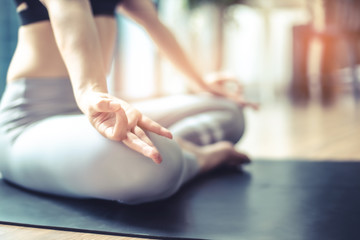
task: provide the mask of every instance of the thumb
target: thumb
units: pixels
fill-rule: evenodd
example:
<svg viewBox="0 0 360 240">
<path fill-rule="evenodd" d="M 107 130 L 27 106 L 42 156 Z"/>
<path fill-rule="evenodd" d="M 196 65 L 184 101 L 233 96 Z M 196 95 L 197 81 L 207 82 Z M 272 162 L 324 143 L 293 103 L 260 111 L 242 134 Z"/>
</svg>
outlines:
<svg viewBox="0 0 360 240">
<path fill-rule="evenodd" d="M 101 98 L 97 100 L 92 104 L 93 109 L 98 112 L 115 112 L 121 109 L 121 104 L 111 99 Z"/>
<path fill-rule="evenodd" d="M 113 111 L 117 111 L 121 109 L 122 107 L 120 103 L 116 101 L 112 100 L 111 100 L 109 104 L 109 108 L 113 110 Z"/>
</svg>

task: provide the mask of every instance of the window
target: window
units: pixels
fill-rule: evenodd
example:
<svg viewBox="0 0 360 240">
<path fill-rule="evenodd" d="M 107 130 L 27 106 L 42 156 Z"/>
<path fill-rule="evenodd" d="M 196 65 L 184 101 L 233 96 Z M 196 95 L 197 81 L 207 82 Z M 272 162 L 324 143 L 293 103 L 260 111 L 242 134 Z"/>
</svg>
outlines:
<svg viewBox="0 0 360 240">
<path fill-rule="evenodd" d="M 156 47 L 146 32 L 141 27 L 118 14 L 117 18 L 118 24 L 118 37 L 112 70 L 109 79 L 109 87 L 114 95 L 128 100 L 141 99 L 166 95 L 170 93 L 181 93 L 185 91 L 184 76 L 173 67 L 167 60 L 160 56 Z M 161 9 L 169 5 L 171 5 L 173 9 L 175 4 L 181 1 L 171 1 L 172 4 L 167 4 L 168 3 L 162 0 L 160 10 L 160 18 L 163 18 L 164 12 L 169 9 Z M 159 1 L 154 1 L 155 5 L 159 7 Z"/>
</svg>

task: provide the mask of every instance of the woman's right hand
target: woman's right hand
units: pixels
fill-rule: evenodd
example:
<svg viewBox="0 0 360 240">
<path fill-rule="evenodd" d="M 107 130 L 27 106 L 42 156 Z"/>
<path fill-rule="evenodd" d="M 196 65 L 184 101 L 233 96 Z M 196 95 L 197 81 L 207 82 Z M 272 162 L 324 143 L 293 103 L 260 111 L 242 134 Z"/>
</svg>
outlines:
<svg viewBox="0 0 360 240">
<path fill-rule="evenodd" d="M 152 159 L 156 163 L 161 163 L 162 159 L 159 152 L 152 142 L 145 133 L 146 130 L 171 139 L 172 135 L 169 130 L 142 114 L 136 109 L 126 102 L 114 97 L 107 93 L 95 92 L 83 94 L 80 100 L 78 97 L 78 103 L 81 109 L 87 116 L 90 122 L 100 134 L 111 140 L 117 141 L 121 141 L 130 148 Z"/>
</svg>

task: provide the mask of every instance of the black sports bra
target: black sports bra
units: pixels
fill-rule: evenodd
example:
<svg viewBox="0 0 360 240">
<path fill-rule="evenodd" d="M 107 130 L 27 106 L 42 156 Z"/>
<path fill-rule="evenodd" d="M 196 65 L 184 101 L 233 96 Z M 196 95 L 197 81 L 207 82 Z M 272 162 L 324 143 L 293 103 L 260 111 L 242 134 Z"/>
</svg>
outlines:
<svg viewBox="0 0 360 240">
<path fill-rule="evenodd" d="M 21 25 L 25 25 L 41 21 L 49 20 L 49 16 L 46 7 L 38 0 L 14 0 L 18 8 L 18 12 L 20 19 Z M 122 1 L 120 0 L 90 0 L 92 11 L 94 16 L 97 15 L 103 15 L 114 16 L 116 5 Z"/>
</svg>

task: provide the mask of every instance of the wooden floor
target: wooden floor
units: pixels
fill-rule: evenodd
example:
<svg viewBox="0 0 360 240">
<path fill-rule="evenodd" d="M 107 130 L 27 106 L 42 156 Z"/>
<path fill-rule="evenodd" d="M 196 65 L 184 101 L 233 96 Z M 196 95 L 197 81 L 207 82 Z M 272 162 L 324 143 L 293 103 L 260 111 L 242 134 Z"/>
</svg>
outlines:
<svg viewBox="0 0 360 240">
<path fill-rule="evenodd" d="M 306 105 L 294 105 L 287 101 L 279 101 L 264 105 L 258 113 L 247 109 L 246 114 L 247 129 L 244 136 L 238 145 L 239 149 L 244 151 L 254 158 L 261 158 L 281 160 L 290 158 L 295 159 L 297 158 L 315 160 L 360 160 L 360 99 L 357 103 L 352 97 L 343 97 L 333 104 L 326 107 L 320 103 L 313 102 Z"/>
<path fill-rule="evenodd" d="M 300 106 L 295 106 L 286 101 L 279 101 L 263 105 L 260 111 L 256 112 L 249 110 L 246 111 L 247 127 L 246 133 L 237 146 L 241 150 L 245 151 L 255 160 L 260 158 L 277 160 L 294 159 L 321 160 L 333 160 L 340 161 L 349 160 L 353 161 L 360 160 L 360 101 L 358 104 L 350 97 L 344 97 L 335 104 L 330 106 L 325 107 L 318 103 L 314 103 Z M 96 234 L 80 233 L 21 227 L 0 225 L 0 240 L 7 240 L 21 239 L 32 240 L 69 240 L 73 239 L 92 240 L 129 240 L 138 238 L 132 238 L 102 235 Z"/>
</svg>

